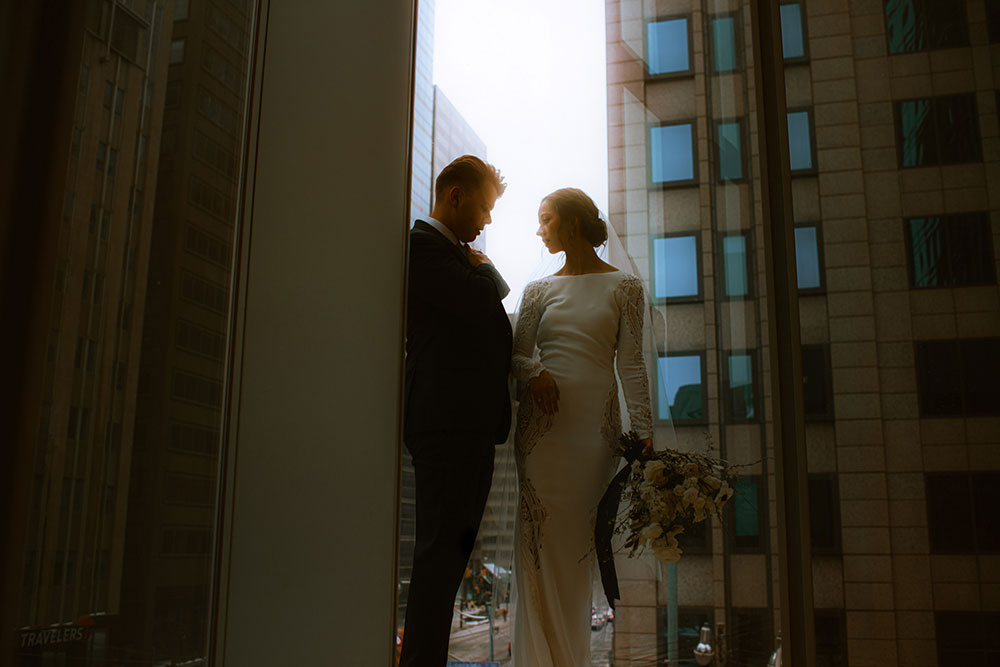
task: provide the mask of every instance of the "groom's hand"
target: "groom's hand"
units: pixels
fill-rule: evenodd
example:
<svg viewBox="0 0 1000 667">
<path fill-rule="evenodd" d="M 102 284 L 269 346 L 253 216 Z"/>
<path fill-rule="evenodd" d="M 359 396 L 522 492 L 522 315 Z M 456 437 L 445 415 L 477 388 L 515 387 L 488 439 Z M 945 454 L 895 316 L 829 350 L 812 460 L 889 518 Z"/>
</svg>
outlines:
<svg viewBox="0 0 1000 667">
<path fill-rule="evenodd" d="M 465 249 L 468 260 L 473 267 L 477 267 L 482 264 L 488 264 L 493 266 L 493 263 L 488 256 L 466 244 Z"/>
</svg>

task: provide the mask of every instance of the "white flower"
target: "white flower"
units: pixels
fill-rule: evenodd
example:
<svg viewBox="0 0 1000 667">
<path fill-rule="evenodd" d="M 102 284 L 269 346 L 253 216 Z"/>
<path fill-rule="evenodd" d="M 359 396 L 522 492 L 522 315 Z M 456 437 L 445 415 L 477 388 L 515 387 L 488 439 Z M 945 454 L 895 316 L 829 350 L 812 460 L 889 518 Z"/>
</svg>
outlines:
<svg viewBox="0 0 1000 667">
<path fill-rule="evenodd" d="M 663 531 L 662 526 L 658 523 L 654 523 L 642 529 L 639 538 L 642 543 L 646 543 L 655 540 L 663 535 Z"/>
<path fill-rule="evenodd" d="M 653 482 L 660 476 L 665 468 L 665 464 L 661 461 L 657 460 L 647 462 L 644 469 L 644 474 L 646 482 Z"/>
</svg>

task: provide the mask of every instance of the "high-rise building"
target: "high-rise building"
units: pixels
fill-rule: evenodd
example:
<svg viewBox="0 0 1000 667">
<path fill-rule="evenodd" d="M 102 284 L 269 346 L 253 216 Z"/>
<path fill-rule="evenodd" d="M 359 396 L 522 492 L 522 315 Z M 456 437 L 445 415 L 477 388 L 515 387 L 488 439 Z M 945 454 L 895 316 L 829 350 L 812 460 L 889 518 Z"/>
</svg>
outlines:
<svg viewBox="0 0 1000 667">
<path fill-rule="evenodd" d="M 817 665 L 942 665 L 996 657 L 992 634 L 1000 622 L 997 525 L 992 512 L 1000 485 L 1000 405 L 994 383 L 1000 371 L 1000 295 L 997 288 L 1000 199 L 997 102 L 1000 7 L 993 1 L 842 0 L 781 2 L 780 11 L 801 342 Z M 681 449 L 703 451 L 706 431 L 718 454 L 745 467 L 726 518 L 687 540 L 674 587 L 660 576 L 656 595 L 627 605 L 615 621 L 615 665 L 637 664 L 635 657 L 690 659 L 701 623 L 710 625 L 723 664 L 765 665 L 780 627 L 773 443 L 761 182 L 750 2 L 607 0 L 610 221 L 639 267 L 666 331 L 665 342 L 650 365 L 656 377 L 654 401 L 662 435 L 671 423 Z"/>
<path fill-rule="evenodd" d="M 107 658 L 108 621 L 120 613 L 133 424 L 150 245 L 156 172 L 165 94 L 172 3 L 139 0 L 129 3 L 93 1 L 84 3 L 69 17 L 72 60 L 66 66 L 78 74 L 67 96 L 74 103 L 59 118 L 51 163 L 60 167 L 50 191 L 63 200 L 58 221 L 30 221 L 41 226 L 58 222 L 58 243 L 46 247 L 45 274 L 53 280 L 33 336 L 47 340 L 46 355 L 28 392 L 27 408 L 37 417 L 37 432 L 16 445 L 33 451 L 34 471 L 28 528 L 24 540 L 21 628 L 18 651 L 23 664 L 89 655 L 97 659 Z M 48 641 L 41 633 L 54 627 L 64 629 L 60 641 Z"/>
<path fill-rule="evenodd" d="M 152 233 L 133 448 L 126 541 L 132 553 L 124 568 L 122 598 L 124 634 L 137 650 L 151 648 L 155 659 L 193 660 L 205 657 L 209 612 L 223 405 L 233 268 L 235 229 L 251 24 L 249 0 L 218 2 L 192 0 L 177 4 L 170 41 L 165 109 Z"/>
</svg>

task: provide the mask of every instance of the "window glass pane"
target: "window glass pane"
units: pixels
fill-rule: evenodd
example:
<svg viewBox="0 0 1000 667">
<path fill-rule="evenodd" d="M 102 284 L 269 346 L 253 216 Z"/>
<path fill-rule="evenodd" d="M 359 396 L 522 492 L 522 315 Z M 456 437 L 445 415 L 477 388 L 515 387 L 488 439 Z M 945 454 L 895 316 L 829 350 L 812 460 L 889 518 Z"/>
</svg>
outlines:
<svg viewBox="0 0 1000 667">
<path fill-rule="evenodd" d="M 718 148 L 719 176 L 721 180 L 738 180 L 743 178 L 743 163 L 741 143 L 742 135 L 740 123 L 720 123 L 718 127 Z"/>
<path fill-rule="evenodd" d="M 926 14 L 923 10 L 923 0 L 885 0 L 885 8 L 888 48 L 891 54 L 917 51 L 927 48 L 926 36 L 927 32 Z"/>
<path fill-rule="evenodd" d="M 769 616 L 770 612 L 766 609 L 733 609 L 733 627 L 729 635 L 732 653 L 726 664 L 737 666 L 766 665 L 772 652 L 771 641 L 773 634 Z"/>
<path fill-rule="evenodd" d="M 174 20 L 185 20 L 188 18 L 189 8 L 189 0 L 177 0 L 175 5 Z"/>
<path fill-rule="evenodd" d="M 901 167 L 911 167 L 937 163 L 938 156 L 932 118 L 932 108 L 930 100 L 911 100 L 896 103 L 897 129 Z"/>
<path fill-rule="evenodd" d="M 836 482 L 834 477 L 830 475 L 810 475 L 808 481 L 810 517 L 811 544 L 814 551 L 825 553 L 830 553 L 837 550 L 839 543 L 839 505 L 836 492 Z"/>
<path fill-rule="evenodd" d="M 752 356 L 748 354 L 730 354 L 728 360 L 729 404 L 730 418 L 737 420 L 746 420 L 754 418 L 753 370 Z"/>
<path fill-rule="evenodd" d="M 659 126 L 650 129 L 651 164 L 651 178 L 653 183 L 666 183 L 688 181 L 694 180 L 694 163 L 693 124 L 680 124 L 679 125 Z"/>
<path fill-rule="evenodd" d="M 975 529 L 969 476 L 966 472 L 955 474 L 926 474 L 926 501 L 928 520 L 928 533 L 931 553 L 973 553 L 975 549 Z"/>
<path fill-rule="evenodd" d="M 1000 0 L 986 0 L 986 8 L 990 42 L 1000 42 Z"/>
<path fill-rule="evenodd" d="M 945 231 L 940 217 L 933 217 L 912 219 L 908 221 L 911 256 L 913 271 L 913 286 L 918 287 L 940 287 L 950 284 Z"/>
<path fill-rule="evenodd" d="M 814 622 L 815 626 L 817 667 L 847 667 L 847 648 L 844 641 L 845 633 L 845 614 L 839 610 L 823 610 L 817 609 L 814 614 Z"/>
<path fill-rule="evenodd" d="M 701 359 L 699 355 L 659 357 L 659 397 L 658 414 L 660 419 L 687 420 L 699 420 L 703 418 L 702 399 L 703 392 L 702 381 Z"/>
<path fill-rule="evenodd" d="M 804 413 L 808 417 L 831 417 L 830 377 L 829 362 L 825 346 L 811 345 L 805 345 L 801 347 L 802 353 L 803 394 Z"/>
<path fill-rule="evenodd" d="M 747 238 L 743 235 L 727 236 L 722 238 L 724 265 L 725 291 L 726 296 L 731 297 L 746 296 L 749 292 L 748 271 L 746 251 Z"/>
<path fill-rule="evenodd" d="M 782 40 L 782 52 L 785 59 L 801 58 L 805 55 L 805 44 L 801 3 L 789 3 L 780 5 L 780 17 Z"/>
<path fill-rule="evenodd" d="M 932 342 L 917 342 L 916 347 L 916 365 L 921 414 L 927 416 L 961 415 L 963 411 L 961 371 L 958 346 L 954 341 L 934 341 Z"/>
<path fill-rule="evenodd" d="M 975 95 L 961 95 L 934 99 L 934 112 L 939 150 L 939 160 L 943 164 L 970 162 L 982 160 L 981 144 L 978 128 L 978 114 Z"/>
<path fill-rule="evenodd" d="M 654 75 L 670 73 L 683 72 L 690 70 L 688 34 L 688 18 L 678 18 L 662 21 L 650 22 L 647 26 L 648 61 L 650 74 Z"/>
<path fill-rule="evenodd" d="M 185 51 L 185 42 L 184 38 L 179 40 L 171 42 L 169 64 L 178 64 L 183 63 Z"/>
<path fill-rule="evenodd" d="M 735 70 L 737 66 L 736 35 L 736 25 L 733 16 L 712 19 L 712 34 L 714 66 L 716 72 L 723 72 Z"/>
<path fill-rule="evenodd" d="M 1000 375 L 1000 339 L 989 339 L 985 340 L 961 340 L 963 388 L 965 400 L 965 414 L 972 416 L 1000 415 L 1000 395 L 997 391 L 997 379 Z"/>
<path fill-rule="evenodd" d="M 797 280 L 798 289 L 816 289 L 822 287 L 822 280 L 819 256 L 819 250 L 818 227 L 808 226 L 810 227 L 796 227 L 794 231 Z"/>
<path fill-rule="evenodd" d="M 790 167 L 792 171 L 811 169 L 813 166 L 809 111 L 799 111 L 787 113 Z"/>
<path fill-rule="evenodd" d="M 993 243 L 988 214 L 971 214 L 950 216 L 947 230 L 952 282 L 956 285 L 971 285 L 992 284 L 996 283 L 996 271 L 992 249 Z"/>
<path fill-rule="evenodd" d="M 758 478 L 743 477 L 736 480 L 733 487 L 735 492 L 732 501 L 735 545 L 739 547 L 756 548 L 759 544 L 760 531 L 759 510 L 759 482 Z"/>
<path fill-rule="evenodd" d="M 697 240 L 695 236 L 659 237 L 653 241 L 655 284 L 655 298 L 697 297 L 699 289 Z"/>
<path fill-rule="evenodd" d="M 1000 473 L 990 472 L 988 473 L 976 473 L 972 474 L 973 492 L 973 501 L 975 513 L 975 524 L 978 553 L 1000 553 L 1000 514 L 996 511 L 1000 504 Z"/>
<path fill-rule="evenodd" d="M 966 15 L 966 0 L 959 0 L 951 2 L 942 2 L 938 0 L 924 0 L 927 16 L 927 24 L 930 30 L 929 40 L 929 48 L 935 49 L 960 47 L 969 45 L 968 26 Z"/>
</svg>

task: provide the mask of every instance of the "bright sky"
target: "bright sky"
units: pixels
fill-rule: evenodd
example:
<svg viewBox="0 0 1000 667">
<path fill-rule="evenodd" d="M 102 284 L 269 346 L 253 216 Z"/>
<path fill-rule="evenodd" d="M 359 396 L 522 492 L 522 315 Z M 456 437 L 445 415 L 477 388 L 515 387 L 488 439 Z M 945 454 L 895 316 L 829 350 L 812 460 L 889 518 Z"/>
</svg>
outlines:
<svg viewBox="0 0 1000 667">
<path fill-rule="evenodd" d="M 505 304 L 510 311 L 543 255 L 543 247 L 537 236 L 537 208 L 543 196 L 560 187 L 578 187 L 589 194 L 602 212 L 607 213 L 607 132 L 604 0 L 435 0 L 434 83 L 438 85 L 487 146 L 487 159 L 501 170 L 509 187 L 497 202 L 487 234 L 487 252 L 513 289 Z"/>
</svg>

